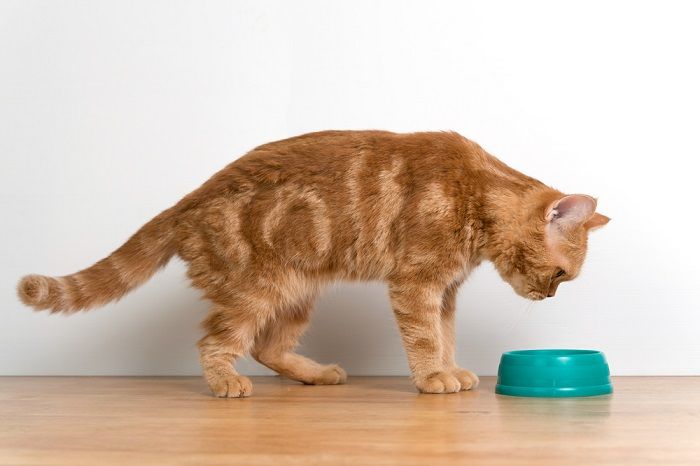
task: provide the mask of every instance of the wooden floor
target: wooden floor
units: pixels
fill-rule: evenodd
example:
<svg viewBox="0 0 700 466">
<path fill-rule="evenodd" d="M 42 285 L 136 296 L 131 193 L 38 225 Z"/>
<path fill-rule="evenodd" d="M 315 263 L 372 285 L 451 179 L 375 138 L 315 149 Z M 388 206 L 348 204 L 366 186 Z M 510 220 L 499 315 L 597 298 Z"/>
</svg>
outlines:
<svg viewBox="0 0 700 466">
<path fill-rule="evenodd" d="M 450 395 L 417 395 L 407 378 L 375 377 L 351 377 L 345 386 L 304 386 L 274 377 L 254 378 L 254 396 L 247 399 L 217 399 L 210 397 L 201 378 L 118 378 L 0 377 L 0 465 L 83 465 L 118 464 L 161 465 L 247 464 L 254 465 L 330 465 L 399 464 L 403 465 L 504 464 L 561 465 L 566 464 L 700 464 L 700 378 L 616 378 L 614 396 L 571 399 L 525 399 L 494 395 L 494 378 L 485 378 L 477 391 Z"/>
</svg>

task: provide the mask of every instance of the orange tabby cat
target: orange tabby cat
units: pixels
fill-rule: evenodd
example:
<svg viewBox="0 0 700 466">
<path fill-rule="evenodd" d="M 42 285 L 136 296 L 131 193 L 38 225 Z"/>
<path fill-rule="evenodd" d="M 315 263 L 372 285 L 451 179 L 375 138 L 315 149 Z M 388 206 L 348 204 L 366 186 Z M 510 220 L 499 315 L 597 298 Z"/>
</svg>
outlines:
<svg viewBox="0 0 700 466">
<path fill-rule="evenodd" d="M 346 381 L 346 373 L 338 365 L 322 365 L 293 351 L 307 324 L 315 300 L 324 284 L 338 280 L 386 280 L 417 390 L 427 393 L 451 393 L 477 386 L 478 376 L 456 365 L 454 357 L 454 315 L 457 289 L 477 264 L 488 259 L 519 295 L 536 301 L 554 295 L 559 284 L 577 277 L 586 253 L 588 231 L 606 224 L 610 219 L 595 212 L 596 199 L 585 195 L 565 195 L 505 165 L 476 144 L 455 133 L 423 133 L 401 134 L 379 131 L 330 131 L 308 134 L 260 146 L 223 169 L 173 207 L 156 216 L 111 255 L 79 273 L 61 277 L 25 276 L 17 287 L 22 302 L 35 308 L 67 313 L 92 308 L 117 299 L 147 280 L 176 253 L 187 263 L 190 280 L 213 304 L 204 325 L 207 335 L 198 343 L 204 376 L 216 397 L 243 397 L 252 394 L 251 381 L 234 370 L 233 361 L 249 352 L 263 364 L 284 376 L 309 384 L 338 384 Z"/>
</svg>

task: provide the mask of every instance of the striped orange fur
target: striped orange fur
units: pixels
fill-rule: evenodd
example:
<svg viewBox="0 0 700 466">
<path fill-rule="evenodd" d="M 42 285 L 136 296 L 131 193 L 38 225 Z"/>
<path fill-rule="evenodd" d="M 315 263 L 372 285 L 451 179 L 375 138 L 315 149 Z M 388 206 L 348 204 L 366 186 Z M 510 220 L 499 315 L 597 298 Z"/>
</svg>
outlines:
<svg viewBox="0 0 700 466">
<path fill-rule="evenodd" d="M 309 384 L 343 384 L 347 375 L 338 365 L 321 365 L 293 351 L 307 324 L 315 299 L 325 284 L 338 280 L 385 280 L 388 284 L 393 310 L 401 332 L 416 386 L 422 392 L 447 393 L 470 389 L 479 382 L 475 374 L 456 365 L 454 358 L 454 316 L 457 290 L 473 268 L 484 260 L 490 261 L 518 294 L 533 300 L 553 296 L 559 283 L 577 277 L 585 256 L 588 232 L 605 224 L 610 219 L 595 212 L 596 200 L 586 195 L 566 195 L 505 165 L 474 143 L 452 132 L 399 134 L 380 131 L 322 131 L 262 145 L 224 168 L 191 194 L 147 223 L 114 253 L 85 270 L 62 277 L 30 275 L 20 281 L 17 292 L 24 303 L 36 309 L 67 313 L 96 307 L 119 298 L 146 281 L 176 254 L 188 264 L 188 277 L 213 305 L 204 325 L 206 336 L 198 343 L 204 375 L 214 395 L 228 397 L 248 396 L 253 389 L 249 379 L 237 373 L 232 362 L 248 353 L 282 375 Z"/>
</svg>

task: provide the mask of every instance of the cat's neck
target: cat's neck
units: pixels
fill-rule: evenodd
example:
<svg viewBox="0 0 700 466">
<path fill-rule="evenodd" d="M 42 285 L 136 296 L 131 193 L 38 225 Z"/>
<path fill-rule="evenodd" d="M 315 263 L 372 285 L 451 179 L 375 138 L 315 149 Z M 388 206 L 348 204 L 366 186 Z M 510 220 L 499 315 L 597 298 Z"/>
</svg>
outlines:
<svg viewBox="0 0 700 466">
<path fill-rule="evenodd" d="M 496 174 L 485 183 L 481 196 L 481 203 L 483 207 L 479 213 L 483 231 L 480 252 L 482 258 L 495 262 L 504 254 L 509 254 L 513 245 L 522 240 L 524 235 L 534 234 L 526 228 L 532 225 L 533 216 L 538 216 L 540 212 L 543 222 L 546 204 L 557 192 L 538 181 L 525 175 L 517 176 L 511 172 L 506 175 Z"/>
</svg>

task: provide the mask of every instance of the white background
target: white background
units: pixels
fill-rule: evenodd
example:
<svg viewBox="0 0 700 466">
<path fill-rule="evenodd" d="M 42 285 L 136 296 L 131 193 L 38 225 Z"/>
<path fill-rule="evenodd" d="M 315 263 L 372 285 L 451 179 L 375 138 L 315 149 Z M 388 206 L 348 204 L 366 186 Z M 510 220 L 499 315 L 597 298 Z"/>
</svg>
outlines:
<svg viewBox="0 0 700 466">
<path fill-rule="evenodd" d="M 68 318 L 33 312 L 19 304 L 13 291 L 18 278 L 26 273 L 67 274 L 87 266 L 113 250 L 145 222 L 254 145 L 314 130 L 376 128 L 400 131 L 453 129 L 475 140 L 507 163 L 562 190 L 599 196 L 599 210 L 614 220 L 591 238 L 588 262 L 580 279 L 561 287 L 556 298 L 531 305 L 516 296 L 487 263 L 476 271 L 459 295 L 458 360 L 480 374 L 495 374 L 501 351 L 527 347 L 574 347 L 603 349 L 615 374 L 700 374 L 700 257 L 698 253 L 698 172 L 695 166 L 700 150 L 700 85 L 698 7 L 689 2 L 402 2 L 349 1 L 343 2 L 0 1 L 0 245 L 0 374 L 199 374 L 195 345 L 207 306 L 187 284 L 182 263 L 175 259 L 161 274 L 117 304 Z M 408 369 L 382 284 L 338 285 L 323 296 L 301 351 L 325 362 L 338 361 L 352 374 L 406 374 Z M 246 362 L 244 373 L 268 373 L 254 362 Z"/>
</svg>

